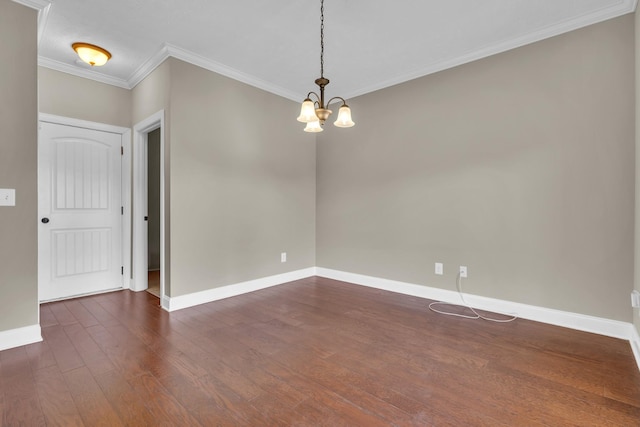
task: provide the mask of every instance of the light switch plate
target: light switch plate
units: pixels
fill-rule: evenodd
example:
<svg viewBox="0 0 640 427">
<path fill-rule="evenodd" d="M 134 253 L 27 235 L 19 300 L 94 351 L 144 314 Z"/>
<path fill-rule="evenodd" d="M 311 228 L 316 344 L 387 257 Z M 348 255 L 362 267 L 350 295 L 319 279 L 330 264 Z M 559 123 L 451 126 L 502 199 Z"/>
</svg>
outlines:
<svg viewBox="0 0 640 427">
<path fill-rule="evenodd" d="M 0 189 L 0 206 L 15 206 L 15 189 Z"/>
</svg>

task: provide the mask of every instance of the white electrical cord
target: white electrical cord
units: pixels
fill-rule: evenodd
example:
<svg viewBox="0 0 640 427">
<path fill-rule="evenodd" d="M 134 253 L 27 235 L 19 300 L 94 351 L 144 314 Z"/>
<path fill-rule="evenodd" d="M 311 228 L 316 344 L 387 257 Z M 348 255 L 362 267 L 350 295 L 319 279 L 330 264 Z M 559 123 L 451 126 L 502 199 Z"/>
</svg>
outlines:
<svg viewBox="0 0 640 427">
<path fill-rule="evenodd" d="M 464 304 L 455 304 L 438 301 L 430 303 L 428 307 L 433 312 L 440 314 L 471 319 L 482 319 L 488 321 L 500 323 L 506 323 L 514 321 L 518 318 L 517 314 L 511 313 L 506 314 L 498 313 L 498 314 L 510 317 L 506 319 L 496 319 L 481 315 L 470 305 L 465 301 L 463 292 L 462 291 L 462 279 L 459 273 L 456 279 L 456 284 L 457 290 L 463 303 Z M 435 306 L 442 306 L 445 305 L 455 307 L 463 307 L 469 309 L 474 315 L 468 315 L 449 312 L 436 309 Z"/>
</svg>

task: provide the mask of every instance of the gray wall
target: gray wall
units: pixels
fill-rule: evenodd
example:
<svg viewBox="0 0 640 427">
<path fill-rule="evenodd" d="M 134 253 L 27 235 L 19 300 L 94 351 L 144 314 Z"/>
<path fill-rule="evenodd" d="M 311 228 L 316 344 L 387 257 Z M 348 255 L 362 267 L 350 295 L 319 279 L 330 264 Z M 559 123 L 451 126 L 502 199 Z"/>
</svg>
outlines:
<svg viewBox="0 0 640 427">
<path fill-rule="evenodd" d="M 37 14 L 34 10 L 7 0 L 1 0 L 0 5 L 0 126 L 2 132 L 0 139 L 0 188 L 16 188 L 16 207 L 0 207 L 0 331 L 38 324 L 37 261 L 37 44 Z"/>
<path fill-rule="evenodd" d="M 329 268 L 454 290 L 457 266 L 467 265 L 470 277 L 463 285 L 468 293 L 630 322 L 629 294 L 633 285 L 634 173 L 634 17 L 629 15 L 351 100 L 356 127 L 344 130 L 329 126 L 318 138 L 317 211 L 317 265 Z M 445 276 L 433 275 L 435 261 L 445 262 Z"/>
<path fill-rule="evenodd" d="M 82 78 L 43 67 L 38 67 L 39 96 L 39 112 L 125 127 L 131 127 L 132 112 L 131 91 L 129 90 Z"/>
<path fill-rule="evenodd" d="M 287 124 L 295 114 L 298 104 L 170 57 L 132 91 L 132 112 L 134 125 L 161 109 L 165 109 L 165 218 L 166 284 L 167 294 L 172 297 L 313 266 L 315 261 L 315 141 Z M 288 252 L 288 263 L 280 264 L 280 252 Z"/>
<path fill-rule="evenodd" d="M 161 110 L 165 109 L 165 125 L 168 129 L 170 122 L 170 90 L 171 64 L 174 60 L 170 57 L 160 65 L 131 91 L 132 101 L 131 111 L 132 117 L 132 125 L 135 125 Z"/>
<path fill-rule="evenodd" d="M 171 265 L 172 297 L 313 266 L 315 262 L 315 141 L 294 125 L 298 107 L 296 103 L 178 60 L 171 63 L 171 246 Z M 280 252 L 288 252 L 288 263 L 280 263 Z"/>
<path fill-rule="evenodd" d="M 147 194 L 148 206 L 148 270 L 160 270 L 160 207 L 160 180 L 161 176 L 160 171 L 161 162 L 160 129 L 157 129 L 148 133 L 147 177 L 148 176 Z"/>
<path fill-rule="evenodd" d="M 165 228 L 164 232 L 165 238 L 165 294 L 171 297 L 171 252 L 170 248 L 171 242 L 171 218 L 170 203 L 171 199 L 170 186 L 171 171 L 170 166 L 171 128 L 171 104 L 170 100 L 171 94 L 171 65 L 174 60 L 170 57 L 160 65 L 132 90 L 132 122 L 134 126 L 159 111 L 164 110 L 164 134 L 165 150 L 164 165 L 165 176 L 164 180 L 165 190 Z"/>
</svg>

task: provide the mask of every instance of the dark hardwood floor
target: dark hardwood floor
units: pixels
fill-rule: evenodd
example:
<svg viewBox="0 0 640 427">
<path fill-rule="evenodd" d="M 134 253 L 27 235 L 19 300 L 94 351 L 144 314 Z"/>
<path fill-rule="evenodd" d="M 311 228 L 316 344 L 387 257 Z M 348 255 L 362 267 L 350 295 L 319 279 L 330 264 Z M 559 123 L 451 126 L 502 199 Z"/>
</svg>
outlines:
<svg viewBox="0 0 640 427">
<path fill-rule="evenodd" d="M 0 418 L 3 426 L 33 425 L 66 426 L 168 425 L 173 426 L 434 426 L 640 426 L 640 375 L 628 342 L 523 320 L 499 324 L 442 316 L 429 311 L 426 300 L 318 278 L 312 278 L 167 314 L 158 307 L 158 299 L 145 292 L 124 291 L 41 305 L 43 342 L 0 352 Z"/>
</svg>

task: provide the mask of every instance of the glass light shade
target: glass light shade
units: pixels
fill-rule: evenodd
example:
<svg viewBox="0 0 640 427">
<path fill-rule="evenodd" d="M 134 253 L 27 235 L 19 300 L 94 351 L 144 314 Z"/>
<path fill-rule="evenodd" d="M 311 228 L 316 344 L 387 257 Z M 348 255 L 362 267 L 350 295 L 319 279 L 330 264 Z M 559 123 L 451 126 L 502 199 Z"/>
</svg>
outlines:
<svg viewBox="0 0 640 427">
<path fill-rule="evenodd" d="M 319 120 L 317 120 L 313 122 L 308 122 L 305 128 L 304 129 L 305 132 L 308 132 L 315 133 L 324 131 L 320 124 Z"/>
<path fill-rule="evenodd" d="M 338 127 L 345 128 L 351 127 L 356 124 L 352 121 L 350 108 L 346 105 L 343 105 L 339 110 L 338 116 L 334 124 L 334 125 Z"/>
<path fill-rule="evenodd" d="M 105 64 L 111 57 L 110 53 L 104 49 L 97 46 L 85 43 L 75 43 L 71 46 L 76 52 L 81 59 L 92 66 L 101 66 Z"/>
<path fill-rule="evenodd" d="M 307 123 L 316 122 L 319 120 L 315 112 L 315 107 L 313 102 L 308 97 L 302 104 L 300 114 L 297 120 L 300 122 Z"/>
</svg>

